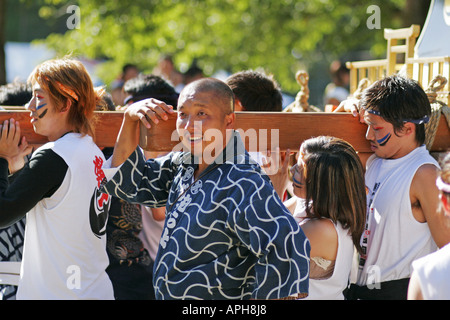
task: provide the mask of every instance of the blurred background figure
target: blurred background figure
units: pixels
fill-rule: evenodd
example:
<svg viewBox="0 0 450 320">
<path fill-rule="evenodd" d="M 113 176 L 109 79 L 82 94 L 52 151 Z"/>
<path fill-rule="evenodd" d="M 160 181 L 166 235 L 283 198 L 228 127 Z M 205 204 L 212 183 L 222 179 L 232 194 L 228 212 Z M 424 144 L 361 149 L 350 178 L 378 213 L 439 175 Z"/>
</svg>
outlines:
<svg viewBox="0 0 450 320">
<path fill-rule="evenodd" d="M 265 111 L 267 112 L 282 111 L 282 96 L 280 88 L 278 84 L 273 77 L 262 72 L 250 70 L 245 70 L 231 75 L 226 81 L 227 84 L 232 90 L 235 95 L 235 111 Z"/>
<path fill-rule="evenodd" d="M 184 78 L 182 73 L 178 71 L 174 63 L 172 55 L 164 55 L 160 60 L 157 67 L 153 70 L 153 74 L 161 77 L 170 83 L 174 87 L 177 92 L 180 92 L 184 86 Z"/>
<path fill-rule="evenodd" d="M 116 106 L 121 106 L 125 98 L 125 94 L 123 90 L 123 85 L 124 87 L 125 82 L 139 75 L 140 72 L 138 67 L 133 64 L 127 64 L 123 66 L 122 72 L 119 78 L 111 84 L 111 93 L 113 101 Z"/>
<path fill-rule="evenodd" d="M 175 90 L 173 86 L 171 85 L 165 80 L 159 76 L 151 74 L 142 74 L 126 82 L 124 86 L 124 91 L 126 94 L 126 98 L 122 102 L 123 105 L 126 106 L 132 103 L 145 99 L 150 98 L 154 98 L 165 102 L 175 108 L 177 107 L 178 94 Z"/>
<path fill-rule="evenodd" d="M 349 86 L 350 76 L 349 71 L 345 65 L 339 61 L 333 61 L 330 66 L 330 71 L 332 82 L 327 85 L 324 92 L 324 104 L 326 105 L 339 106 L 340 102 L 344 101 L 349 95 Z"/>
<path fill-rule="evenodd" d="M 202 78 L 205 77 L 205 76 L 202 69 L 199 67 L 196 60 L 195 59 L 189 68 L 184 74 L 184 85 L 186 85 L 194 81 Z"/>
<path fill-rule="evenodd" d="M 31 99 L 32 91 L 30 87 L 27 84 L 19 82 L 14 82 L 1 86 L 0 87 L 0 106 L 23 106 Z"/>
</svg>

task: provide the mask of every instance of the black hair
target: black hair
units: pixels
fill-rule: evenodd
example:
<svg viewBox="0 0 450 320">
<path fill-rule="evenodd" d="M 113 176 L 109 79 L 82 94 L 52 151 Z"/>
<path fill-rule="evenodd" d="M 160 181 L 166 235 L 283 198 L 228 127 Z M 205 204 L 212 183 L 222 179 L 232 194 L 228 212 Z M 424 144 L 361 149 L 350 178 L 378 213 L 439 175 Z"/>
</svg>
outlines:
<svg viewBox="0 0 450 320">
<path fill-rule="evenodd" d="M 378 81 L 373 84 L 363 92 L 361 102 L 361 107 L 370 112 L 375 112 L 381 116 L 384 120 L 392 124 L 396 133 L 403 129 L 405 122 L 415 122 L 431 115 L 431 107 L 428 97 L 418 82 L 414 80 L 400 76 L 395 75 L 384 78 Z M 425 141 L 425 123 L 414 123 L 416 128 L 416 141 L 422 145 Z"/>
<path fill-rule="evenodd" d="M 277 82 L 272 77 L 261 72 L 249 70 L 236 73 L 230 76 L 226 81 L 232 90 L 237 99 L 241 102 L 242 106 L 248 111 L 265 111 L 269 112 L 274 111 L 282 111 L 282 98 L 281 91 Z"/>
<path fill-rule="evenodd" d="M 122 73 L 125 74 L 128 70 L 132 69 L 136 69 L 136 70 L 138 69 L 137 65 L 128 63 L 129 64 L 125 64 L 122 68 Z"/>
<path fill-rule="evenodd" d="M 162 101 L 169 105 L 172 105 L 175 109 L 177 105 L 178 94 L 174 88 L 166 81 L 162 78 L 158 76 L 151 74 L 141 74 L 134 78 L 127 81 L 124 85 L 124 92 L 130 96 L 126 100 L 131 100 L 135 102 L 145 99 L 150 98 L 154 98 Z"/>
<path fill-rule="evenodd" d="M 32 91 L 31 87 L 27 84 L 18 82 L 13 82 L 15 83 L 11 83 L 1 86 L 0 87 L 0 105 L 9 106 L 23 106 L 31 100 L 32 95 Z"/>
<path fill-rule="evenodd" d="M 183 73 L 184 78 L 184 82 L 187 84 L 191 82 L 204 77 L 204 74 L 202 69 L 194 62 L 184 74 Z"/>
</svg>

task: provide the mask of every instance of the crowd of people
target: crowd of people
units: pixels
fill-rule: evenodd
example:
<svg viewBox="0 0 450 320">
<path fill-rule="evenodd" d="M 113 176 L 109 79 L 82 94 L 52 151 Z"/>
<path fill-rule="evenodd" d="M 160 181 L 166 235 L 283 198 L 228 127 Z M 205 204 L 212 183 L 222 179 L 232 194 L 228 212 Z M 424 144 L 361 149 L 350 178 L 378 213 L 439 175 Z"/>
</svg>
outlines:
<svg viewBox="0 0 450 320">
<path fill-rule="evenodd" d="M 87 71 L 79 61 L 71 58 L 48 60 L 37 66 L 28 79 L 28 84 L 11 84 L 0 89 L 0 105 L 25 105 L 36 133 L 48 137 L 49 142 L 34 150 L 22 135 L 19 122 L 12 118 L 0 124 L 0 261 L 21 261 L 19 286 L 0 285 L 0 297 L 4 299 L 100 299 L 104 300 L 215 299 L 359 300 L 450 299 L 450 286 L 445 279 L 450 267 L 449 243 L 450 235 L 450 153 L 439 164 L 425 148 L 425 126 L 432 112 L 428 97 L 417 82 L 397 75 L 381 79 L 365 90 L 360 100 L 343 100 L 346 110 L 355 111 L 355 120 L 367 125 L 366 137 L 374 154 L 363 164 L 352 144 L 336 137 L 318 136 L 299 142 L 299 151 L 286 150 L 279 158 L 267 153 L 262 164 L 257 154 L 247 152 L 239 133 L 234 130 L 235 112 L 282 111 L 282 92 L 274 77 L 261 71 L 245 70 L 232 75 L 224 81 L 207 77 L 195 66 L 183 77 L 174 68 L 172 58 L 166 55 L 152 74 L 142 74 L 135 65 L 127 65 L 111 92 L 94 87 Z M 173 113 L 177 113 L 176 129 L 184 150 L 162 153 L 144 151 L 139 146 L 138 126 L 156 127 Z M 123 110 L 123 121 L 114 147 L 100 149 L 94 144 L 95 110 L 119 110 Z M 268 173 L 266 164 L 279 160 L 278 171 Z M 216 139 L 207 139 L 213 130 Z"/>
</svg>

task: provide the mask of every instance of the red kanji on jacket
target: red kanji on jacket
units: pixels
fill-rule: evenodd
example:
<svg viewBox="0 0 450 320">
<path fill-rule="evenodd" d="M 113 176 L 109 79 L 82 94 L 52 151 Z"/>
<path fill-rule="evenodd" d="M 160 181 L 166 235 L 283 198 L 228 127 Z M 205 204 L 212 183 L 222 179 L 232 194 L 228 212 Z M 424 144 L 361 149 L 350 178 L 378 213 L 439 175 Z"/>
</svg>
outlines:
<svg viewBox="0 0 450 320">
<path fill-rule="evenodd" d="M 95 156 L 95 160 L 93 162 L 95 166 L 95 172 L 98 188 L 100 188 L 102 183 L 106 179 L 103 169 L 102 171 L 103 160 L 102 158 Z M 104 193 L 102 193 L 100 197 L 97 199 L 99 208 L 102 208 L 104 204 L 108 201 L 109 197 L 109 195 Z"/>
</svg>

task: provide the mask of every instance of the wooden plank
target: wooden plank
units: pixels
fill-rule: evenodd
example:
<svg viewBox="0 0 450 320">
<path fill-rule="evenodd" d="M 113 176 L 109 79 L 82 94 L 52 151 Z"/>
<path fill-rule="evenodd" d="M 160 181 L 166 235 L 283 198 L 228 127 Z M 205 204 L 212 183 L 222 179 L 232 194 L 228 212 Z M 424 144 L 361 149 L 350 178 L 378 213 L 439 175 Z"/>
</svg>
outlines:
<svg viewBox="0 0 450 320">
<path fill-rule="evenodd" d="M 411 26 L 407 28 L 397 29 L 389 29 L 391 28 L 384 29 L 384 38 L 387 39 L 403 39 L 411 37 L 415 38 L 419 36 L 420 32 L 420 26 L 418 25 L 411 25 Z"/>
<path fill-rule="evenodd" d="M 395 45 L 397 46 L 392 46 L 391 48 L 391 52 L 398 53 L 406 53 L 408 48 L 408 46 L 406 45 Z"/>
<path fill-rule="evenodd" d="M 255 112 L 236 112 L 236 120 L 235 129 L 242 129 L 244 133 L 248 130 L 262 128 L 267 129 L 267 147 L 271 147 L 271 130 L 278 129 L 279 142 L 279 146 L 281 150 L 291 149 L 293 152 L 297 151 L 301 142 L 311 137 L 322 135 L 329 135 L 341 138 L 349 142 L 359 153 L 371 153 L 370 145 L 365 138 L 366 125 L 361 123 L 350 114 L 346 113 L 277 113 Z M 175 133 L 174 135 L 176 118 L 175 115 L 170 117 L 168 121 L 158 124 L 159 128 L 153 127 L 149 130 L 141 126 L 141 145 L 144 149 L 161 152 L 172 150 L 179 142 Z M 438 152 L 450 150 L 450 131 L 448 126 L 444 117 L 441 117 L 436 136 L 431 151 Z M 245 142 L 247 150 L 254 151 L 246 138 Z"/>
<path fill-rule="evenodd" d="M 406 64 L 410 64 L 421 63 L 426 64 L 438 62 L 443 63 L 450 62 L 450 57 L 448 56 L 444 56 L 440 57 L 430 57 L 412 58 L 413 57 L 406 58 Z"/>
<path fill-rule="evenodd" d="M 21 131 L 22 135 L 27 138 L 28 143 L 32 144 L 36 144 L 38 145 L 47 142 L 47 138 L 39 135 L 34 132 L 33 127 L 30 122 L 29 111 L 13 109 L 14 108 L 9 108 L 5 111 L 0 111 L 0 122 L 2 125 L 4 121 L 12 118 L 20 122 Z M 1 107 L 4 108 L 6 107 Z"/>
<path fill-rule="evenodd" d="M 9 110 L 7 111 L 13 110 L 15 111 L 16 110 L 20 111 L 21 109 L 22 111 L 25 110 L 25 107 L 21 106 L 2 106 L 1 108 L 5 109 L 3 110 Z"/>
<path fill-rule="evenodd" d="M 263 151 L 272 146 L 272 138 L 274 143 L 278 141 L 281 151 L 290 148 L 292 152 L 296 152 L 301 142 L 311 137 L 322 135 L 332 135 L 343 139 L 351 143 L 356 150 L 361 153 L 371 153 L 370 146 L 365 137 L 366 125 L 360 123 L 349 113 L 299 113 L 237 112 L 235 129 L 241 129 L 247 148 L 251 151 L 255 151 L 255 141 L 250 139 L 253 133 L 257 134 L 256 148 L 263 146 Z M 145 150 L 162 152 L 171 151 L 179 143 L 176 133 L 176 115 L 171 115 L 168 121 L 164 121 L 148 130 L 141 126 L 141 145 Z M 112 112 L 97 112 L 98 120 L 96 127 L 95 141 L 99 147 L 113 147 L 123 119 L 123 111 L 114 111 Z M 30 144 L 43 144 L 47 142 L 47 138 L 36 134 L 31 124 L 28 111 L 0 111 L 0 123 L 8 119 L 13 118 L 20 121 L 22 132 L 27 138 Z M 450 130 L 443 115 L 439 123 L 437 133 L 431 151 L 438 152 L 450 150 Z"/>
<path fill-rule="evenodd" d="M 99 147 L 103 147 L 114 146 L 122 121 L 123 116 L 123 112 L 119 111 L 111 111 L 109 112 L 96 112 L 98 121 L 96 125 L 95 136 L 95 141 Z M 30 122 L 29 111 L 8 110 L 6 111 L 0 111 L 0 123 L 1 123 L 12 118 L 20 122 L 21 132 L 26 137 L 29 144 L 40 145 L 49 141 L 46 137 L 36 134 L 31 123 Z"/>
<path fill-rule="evenodd" d="M 101 112 L 96 112 L 98 121 L 95 128 L 95 141 L 99 147 L 112 147 L 115 145 L 116 139 L 120 129 L 122 123 L 124 111 L 105 111 Z"/>
<path fill-rule="evenodd" d="M 266 151 L 277 144 L 281 150 L 289 149 L 293 152 L 297 151 L 302 141 L 314 136 L 321 135 L 330 135 L 343 138 L 352 144 L 356 150 L 363 152 L 370 152 L 370 145 L 364 137 L 366 128 L 365 124 L 360 124 L 352 115 L 344 113 L 316 113 L 312 112 L 298 113 L 254 112 L 236 112 L 236 116 L 235 129 L 240 131 L 247 150 L 252 151 Z M 147 150 L 162 152 L 171 150 L 179 144 L 179 141 L 175 131 L 176 121 L 176 116 L 172 115 L 168 120 L 153 127 L 149 131 L 141 125 L 141 147 Z M 253 139 L 255 132 L 257 137 Z"/>
</svg>

